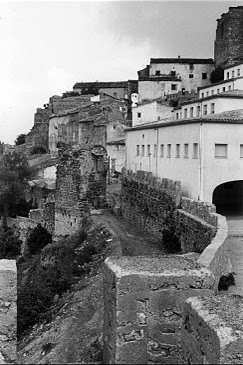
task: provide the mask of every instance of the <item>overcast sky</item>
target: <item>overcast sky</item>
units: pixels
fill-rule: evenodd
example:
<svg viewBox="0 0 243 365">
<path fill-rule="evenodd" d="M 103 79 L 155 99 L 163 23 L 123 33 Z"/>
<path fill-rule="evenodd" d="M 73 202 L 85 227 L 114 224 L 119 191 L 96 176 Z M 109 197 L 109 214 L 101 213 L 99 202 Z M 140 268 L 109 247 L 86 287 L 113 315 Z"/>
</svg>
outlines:
<svg viewBox="0 0 243 365">
<path fill-rule="evenodd" d="M 50 95 L 60 95 L 66 91 L 71 90 L 75 82 L 84 81 L 118 81 L 132 79 L 137 79 L 137 71 L 147 65 L 151 57 L 184 57 L 207 58 L 213 57 L 213 49 L 216 27 L 216 19 L 231 6 L 243 5 L 243 1 L 229 1 L 155 1 L 120 1 L 96 2 L 70 1 L 60 2 L 54 1 L 0 2 L 0 40 L 1 50 L 0 73 L 0 141 L 12 144 L 19 133 L 28 133 L 33 125 L 35 109 L 48 102 Z"/>
</svg>

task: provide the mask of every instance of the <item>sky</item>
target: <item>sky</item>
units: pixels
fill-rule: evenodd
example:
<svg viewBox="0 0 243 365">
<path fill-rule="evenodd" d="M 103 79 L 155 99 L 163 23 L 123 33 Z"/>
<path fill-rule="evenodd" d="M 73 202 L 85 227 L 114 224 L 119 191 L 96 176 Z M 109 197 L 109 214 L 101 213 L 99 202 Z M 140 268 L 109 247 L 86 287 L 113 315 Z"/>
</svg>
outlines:
<svg viewBox="0 0 243 365">
<path fill-rule="evenodd" d="M 29 132 L 33 125 L 35 111 L 49 101 L 50 97 L 71 90 L 74 84 L 81 81 L 124 81 L 130 79 L 137 79 L 137 71 L 145 67 L 151 58 L 166 57 L 213 58 L 213 51 L 216 28 L 216 20 L 231 6 L 243 5 L 243 1 L 184 1 L 179 1 L 32 1 L 0 2 L 0 43 L 1 49 L 0 72 L 0 141 L 12 144 L 19 134 Z"/>
</svg>

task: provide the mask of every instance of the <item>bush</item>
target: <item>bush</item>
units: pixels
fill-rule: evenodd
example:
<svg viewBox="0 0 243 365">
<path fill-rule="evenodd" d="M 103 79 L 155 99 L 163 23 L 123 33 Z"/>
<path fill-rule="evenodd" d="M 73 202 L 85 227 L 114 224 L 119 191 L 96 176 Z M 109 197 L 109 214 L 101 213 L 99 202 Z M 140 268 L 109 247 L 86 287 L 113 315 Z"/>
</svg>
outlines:
<svg viewBox="0 0 243 365">
<path fill-rule="evenodd" d="M 30 152 L 31 155 L 40 154 L 46 154 L 47 152 L 45 147 L 41 146 L 36 146 L 32 148 Z"/>
<path fill-rule="evenodd" d="M 5 229 L 1 229 L 0 234 L 0 259 L 16 259 L 21 253 L 21 246 L 22 242 L 15 233 L 12 228 L 7 228 Z"/>
<path fill-rule="evenodd" d="M 218 66 L 218 67 L 214 69 L 211 73 L 210 78 L 210 82 L 212 83 L 216 83 L 220 81 L 224 80 L 224 71 L 222 67 Z"/>
<path fill-rule="evenodd" d="M 169 254 L 170 253 L 177 253 L 181 251 L 181 245 L 179 240 L 175 233 L 172 230 L 168 229 L 164 229 L 163 232 L 163 246 Z"/>
<path fill-rule="evenodd" d="M 42 224 L 38 224 L 31 232 L 26 242 L 28 248 L 28 252 L 32 255 L 34 255 L 40 252 L 42 248 L 43 248 L 48 244 L 52 242 L 52 236 L 45 228 L 40 225 Z"/>
</svg>

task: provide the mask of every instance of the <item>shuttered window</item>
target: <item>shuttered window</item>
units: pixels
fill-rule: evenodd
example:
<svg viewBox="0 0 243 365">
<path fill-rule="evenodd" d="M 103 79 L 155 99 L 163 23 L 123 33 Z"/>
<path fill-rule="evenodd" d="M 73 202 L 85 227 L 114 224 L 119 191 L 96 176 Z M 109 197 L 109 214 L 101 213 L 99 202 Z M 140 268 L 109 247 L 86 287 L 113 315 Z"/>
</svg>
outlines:
<svg viewBox="0 0 243 365">
<path fill-rule="evenodd" d="M 215 144 L 215 158 L 227 158 L 228 146 L 227 144 Z"/>
</svg>

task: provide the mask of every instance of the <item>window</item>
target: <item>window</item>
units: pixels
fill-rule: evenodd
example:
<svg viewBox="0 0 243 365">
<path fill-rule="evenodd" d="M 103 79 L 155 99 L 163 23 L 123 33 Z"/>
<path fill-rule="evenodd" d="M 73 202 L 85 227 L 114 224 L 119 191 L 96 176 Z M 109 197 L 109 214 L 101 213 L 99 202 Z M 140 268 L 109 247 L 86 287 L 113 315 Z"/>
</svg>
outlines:
<svg viewBox="0 0 243 365">
<path fill-rule="evenodd" d="M 228 90 L 230 91 L 231 90 L 231 86 L 232 85 L 228 86 Z"/>
<path fill-rule="evenodd" d="M 200 106 L 197 106 L 197 117 L 201 116 L 200 115 Z"/>
<path fill-rule="evenodd" d="M 147 155 L 150 156 L 151 154 L 151 152 L 150 145 L 147 145 Z"/>
<path fill-rule="evenodd" d="M 182 88 L 182 95 L 185 95 L 185 88 Z"/>
<path fill-rule="evenodd" d="M 232 72 L 232 78 L 234 78 L 234 69 Z"/>
<path fill-rule="evenodd" d="M 171 90 L 172 90 L 176 91 L 177 89 L 177 84 L 171 84 Z"/>
<path fill-rule="evenodd" d="M 203 105 L 203 115 L 207 115 L 207 104 L 205 105 Z"/>
<path fill-rule="evenodd" d="M 193 78 L 195 76 L 193 74 L 189 74 L 189 78 Z"/>
<path fill-rule="evenodd" d="M 179 158 L 180 156 L 180 144 L 176 144 L 176 156 L 174 157 Z"/>
<path fill-rule="evenodd" d="M 155 75 L 158 76 L 160 75 L 160 70 L 156 70 Z"/>
<path fill-rule="evenodd" d="M 217 89 L 217 94 L 221 93 L 220 92 L 220 89 Z"/>
<path fill-rule="evenodd" d="M 237 69 L 237 76 L 240 76 L 240 69 Z"/>
<path fill-rule="evenodd" d="M 211 93 L 211 95 L 214 95 L 214 90 L 212 90 Z"/>
<path fill-rule="evenodd" d="M 157 144 L 154 144 L 154 157 L 158 156 L 157 155 Z"/>
<path fill-rule="evenodd" d="M 193 158 L 196 158 L 194 159 L 198 158 L 198 143 L 193 143 Z"/>
<path fill-rule="evenodd" d="M 203 94 L 202 92 L 201 97 L 204 98 L 204 93 Z"/>
<path fill-rule="evenodd" d="M 209 95 L 209 91 L 206 92 L 206 97 L 210 96 Z"/>
<path fill-rule="evenodd" d="M 190 117 L 193 117 L 193 107 L 190 107 Z"/>
<path fill-rule="evenodd" d="M 176 71 L 172 71 L 170 72 L 171 76 L 176 76 Z"/>
<path fill-rule="evenodd" d="M 177 111 L 176 115 L 176 119 L 179 119 L 179 113 Z"/>
<path fill-rule="evenodd" d="M 137 115 L 138 118 L 141 118 L 141 112 L 138 112 Z"/>
<path fill-rule="evenodd" d="M 114 92 L 113 95 L 115 97 L 117 97 L 117 92 Z"/>
<path fill-rule="evenodd" d="M 243 144 L 240 144 L 240 158 L 243 158 Z"/>
<path fill-rule="evenodd" d="M 136 147 L 136 155 L 139 156 L 140 152 L 140 147 L 138 144 Z"/>
<path fill-rule="evenodd" d="M 184 158 L 188 158 L 189 145 L 188 144 L 184 144 Z"/>
<path fill-rule="evenodd" d="M 225 88 L 224 86 L 222 90 L 224 93 L 226 89 Z"/>
<path fill-rule="evenodd" d="M 229 72 L 227 72 L 227 79 L 229 79 L 230 75 L 229 77 Z"/>
<path fill-rule="evenodd" d="M 145 151 L 145 147 L 143 144 L 141 147 L 141 156 L 144 157 Z"/>
<path fill-rule="evenodd" d="M 167 158 L 170 158 L 171 156 L 171 144 L 167 144 Z"/>
<path fill-rule="evenodd" d="M 211 103 L 210 106 L 210 110 L 211 114 L 214 114 L 215 112 L 215 103 Z"/>
<path fill-rule="evenodd" d="M 161 119 L 161 117 L 159 115 L 157 118 L 157 121 L 160 121 Z"/>
<path fill-rule="evenodd" d="M 164 157 L 164 144 L 161 144 L 160 147 L 160 157 Z"/>
<path fill-rule="evenodd" d="M 184 118 L 187 118 L 187 109 L 185 107 L 184 112 Z"/>
<path fill-rule="evenodd" d="M 207 73 L 202 73 L 202 79 L 207 79 Z"/>
<path fill-rule="evenodd" d="M 215 158 L 227 158 L 227 153 L 228 145 L 226 144 L 215 144 Z"/>
</svg>

